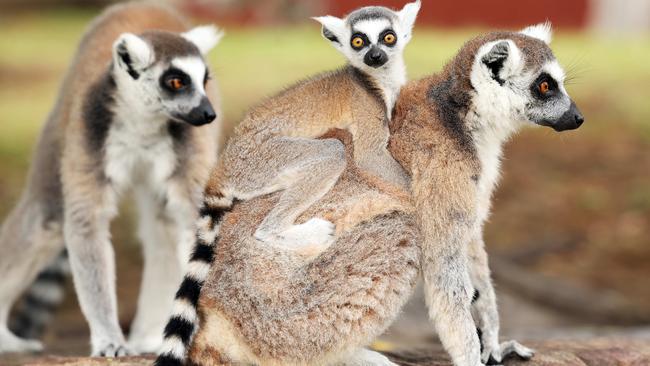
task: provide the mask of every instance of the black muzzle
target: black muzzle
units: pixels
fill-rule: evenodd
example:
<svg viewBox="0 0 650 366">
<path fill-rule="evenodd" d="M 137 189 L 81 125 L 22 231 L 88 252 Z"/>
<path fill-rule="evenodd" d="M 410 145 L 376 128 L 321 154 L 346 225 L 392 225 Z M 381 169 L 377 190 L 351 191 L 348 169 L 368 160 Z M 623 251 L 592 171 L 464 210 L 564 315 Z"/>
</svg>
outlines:
<svg viewBox="0 0 650 366">
<path fill-rule="evenodd" d="M 554 130 L 559 132 L 562 131 L 571 130 L 579 128 L 584 122 L 584 118 L 582 114 L 573 101 L 572 100 L 569 110 L 564 113 L 558 120 L 550 124 L 550 125 Z"/>
<path fill-rule="evenodd" d="M 197 126 L 208 124 L 215 120 L 217 116 L 210 102 L 207 97 L 203 97 L 199 105 L 191 110 L 185 115 L 177 116 L 182 120 L 192 125 Z"/>
<path fill-rule="evenodd" d="M 388 60 L 388 55 L 382 50 L 376 46 L 372 46 L 364 56 L 364 63 L 370 67 L 377 68 L 383 66 Z"/>
</svg>

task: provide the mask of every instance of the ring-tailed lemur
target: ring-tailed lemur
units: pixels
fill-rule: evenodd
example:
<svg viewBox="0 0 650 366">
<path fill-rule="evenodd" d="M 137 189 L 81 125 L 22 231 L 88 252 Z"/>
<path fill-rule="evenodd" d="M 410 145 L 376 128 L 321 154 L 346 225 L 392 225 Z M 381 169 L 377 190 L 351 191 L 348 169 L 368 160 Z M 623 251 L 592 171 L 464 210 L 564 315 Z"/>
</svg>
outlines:
<svg viewBox="0 0 650 366">
<path fill-rule="evenodd" d="M 212 25 L 188 30 L 186 22 L 170 9 L 146 3 L 131 3 L 112 7 L 94 21 L 84 36 L 63 85 L 57 102 L 45 126 L 38 144 L 27 187 L 21 199 L 2 226 L 0 242 L 0 273 L 6 280 L 0 281 L 0 352 L 35 350 L 41 348 L 39 342 L 19 339 L 7 329 L 7 316 L 13 302 L 50 260 L 66 246 L 68 251 L 76 290 L 81 308 L 90 325 L 92 355 L 118 356 L 134 352 L 155 352 L 162 341 L 161 334 L 194 242 L 194 228 L 203 188 L 216 156 L 219 124 L 210 124 L 216 117 L 216 92 L 214 83 L 209 81 L 208 68 L 203 56 L 218 43 L 220 35 Z M 143 243 L 145 263 L 137 314 L 132 326 L 128 346 L 119 325 L 116 296 L 114 255 L 110 240 L 109 222 L 116 215 L 118 198 L 128 190 L 132 190 L 140 213 L 139 235 Z"/>
<path fill-rule="evenodd" d="M 238 204 L 223 217 L 213 264 L 198 301 L 201 324 L 189 352 L 191 363 L 207 366 L 223 363 L 270 365 L 393 365 L 387 360 L 362 348 L 383 332 L 400 311 L 413 289 L 421 269 L 429 313 L 443 344 L 456 366 L 475 366 L 500 362 L 509 352 L 528 359 L 533 351 L 514 341 L 499 343 L 497 309 L 482 238 L 482 226 L 489 212 L 490 196 L 497 180 L 502 143 L 521 126 L 535 123 L 560 131 L 578 128 L 585 120 L 563 87 L 564 73 L 549 47 L 550 27 L 543 25 L 516 32 L 493 32 L 467 42 L 441 73 L 408 84 L 402 89 L 390 125 L 389 150 L 411 176 L 411 187 L 400 192 L 410 199 L 403 200 L 385 181 L 374 181 L 355 169 L 352 160 L 336 186 L 302 215 L 300 219 L 322 215 L 342 229 L 335 242 L 311 261 L 298 266 L 284 249 L 254 240 L 255 228 L 279 198 L 279 193 Z M 264 157 L 268 163 L 285 151 Z M 480 292 L 472 306 L 475 289 Z M 483 337 L 479 341 L 477 326 Z"/>
<path fill-rule="evenodd" d="M 332 128 L 348 129 L 353 134 L 356 164 L 367 173 L 384 179 L 399 187 L 408 187 L 408 180 L 401 168 L 387 151 L 388 121 L 400 89 L 407 79 L 402 52 L 411 38 L 412 30 L 421 2 L 415 1 L 397 12 L 383 7 L 367 7 L 356 10 L 343 19 L 331 16 L 314 18 L 322 24 L 322 34 L 347 58 L 349 65 L 339 70 L 323 74 L 298 83 L 252 109 L 237 127 L 211 176 L 205 194 L 197 236 L 197 244 L 186 276 L 176 296 L 173 313 L 165 331 L 165 344 L 156 363 L 158 366 L 181 364 L 196 323 L 195 307 L 201 285 L 209 270 L 220 219 L 236 200 L 246 200 L 276 191 L 283 191 L 276 205 L 260 223 L 255 235 L 260 240 L 296 253 L 299 257 L 307 259 L 330 244 L 334 230 L 332 223 L 321 218 L 312 218 L 296 225 L 296 217 L 331 189 L 345 167 L 344 148 L 336 139 L 314 140 Z"/>
<path fill-rule="evenodd" d="M 584 122 L 584 118 L 563 87 L 565 73 L 550 49 L 551 31 L 550 23 L 525 28 L 521 33 L 497 32 L 470 40 L 441 74 L 415 82 L 406 88 L 397 108 L 395 122 L 391 127 L 390 151 L 411 172 L 414 200 L 423 241 L 422 269 L 425 285 L 425 299 L 443 345 L 450 354 L 455 365 L 474 365 L 499 363 L 510 352 L 525 358 L 531 357 L 534 352 L 514 341 L 499 343 L 499 318 L 483 240 L 483 225 L 489 215 L 492 193 L 498 180 L 503 143 L 522 126 L 534 123 L 562 131 L 577 128 Z M 437 147 L 431 151 L 423 150 L 429 143 Z"/>
</svg>

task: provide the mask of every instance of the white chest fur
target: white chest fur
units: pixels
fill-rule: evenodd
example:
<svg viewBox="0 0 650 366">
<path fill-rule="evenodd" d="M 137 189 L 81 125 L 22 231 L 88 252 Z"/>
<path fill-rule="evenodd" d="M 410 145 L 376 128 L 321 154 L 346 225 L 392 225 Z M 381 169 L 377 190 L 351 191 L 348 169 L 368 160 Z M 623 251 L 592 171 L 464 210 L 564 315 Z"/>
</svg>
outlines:
<svg viewBox="0 0 650 366">
<path fill-rule="evenodd" d="M 387 114 L 389 119 L 392 115 L 392 111 L 399 95 L 400 90 L 406 82 L 406 69 L 402 57 L 396 57 L 396 59 L 386 66 L 382 68 L 370 71 L 370 74 L 381 91 L 386 105 Z"/>
<path fill-rule="evenodd" d="M 491 203 L 491 199 L 492 193 L 498 182 L 500 174 L 500 163 L 502 151 L 501 142 L 487 136 L 483 136 L 479 139 L 475 139 L 475 142 L 481 167 L 481 172 L 478 183 L 478 195 L 479 199 L 478 212 L 480 222 L 485 221 L 489 214 Z"/>
<path fill-rule="evenodd" d="M 166 121 L 144 120 L 135 120 L 131 118 L 122 118 L 118 113 L 109 130 L 105 146 L 105 173 L 119 193 L 135 183 L 141 183 L 153 188 L 159 188 L 164 187 L 167 180 L 171 177 L 175 170 L 177 161 L 172 139 L 167 130 Z"/>
<path fill-rule="evenodd" d="M 515 130 L 512 124 L 501 124 L 488 120 L 477 119 L 468 121 L 472 133 L 472 137 L 481 167 L 481 171 L 478 183 L 478 215 L 481 223 L 485 221 L 489 215 L 492 194 L 498 182 L 500 175 L 500 169 L 503 144 Z M 467 116 L 478 116 L 482 114 L 470 112 Z"/>
</svg>

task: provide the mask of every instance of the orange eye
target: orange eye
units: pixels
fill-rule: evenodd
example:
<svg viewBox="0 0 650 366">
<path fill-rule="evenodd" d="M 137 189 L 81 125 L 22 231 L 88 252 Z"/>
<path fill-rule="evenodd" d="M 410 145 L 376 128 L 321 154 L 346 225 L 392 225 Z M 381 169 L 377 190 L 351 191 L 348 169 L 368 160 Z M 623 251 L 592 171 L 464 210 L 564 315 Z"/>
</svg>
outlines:
<svg viewBox="0 0 650 366">
<path fill-rule="evenodd" d="M 539 84 L 539 90 L 544 96 L 550 90 L 550 86 L 548 82 L 546 81 L 545 81 Z"/>
<path fill-rule="evenodd" d="M 358 49 L 362 48 L 364 46 L 365 42 L 362 37 L 356 36 L 351 40 L 351 44 L 353 48 Z"/>
<path fill-rule="evenodd" d="M 384 43 L 390 45 L 394 44 L 396 41 L 396 37 L 394 34 L 390 33 L 389 33 L 385 35 L 383 39 Z"/>
<path fill-rule="evenodd" d="M 168 80 L 168 86 L 173 90 L 177 91 L 181 89 L 185 86 L 183 82 L 180 78 L 173 78 Z"/>
</svg>

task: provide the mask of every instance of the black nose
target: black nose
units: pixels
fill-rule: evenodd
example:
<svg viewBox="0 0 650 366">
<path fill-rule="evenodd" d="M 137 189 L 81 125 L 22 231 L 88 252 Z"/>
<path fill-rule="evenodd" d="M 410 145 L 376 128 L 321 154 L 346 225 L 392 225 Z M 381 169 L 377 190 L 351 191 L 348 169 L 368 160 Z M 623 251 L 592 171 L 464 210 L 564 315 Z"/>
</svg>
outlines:
<svg viewBox="0 0 650 366">
<path fill-rule="evenodd" d="M 570 106 L 568 110 L 556 121 L 550 124 L 552 128 L 557 131 L 561 131 L 577 129 L 584 123 L 584 118 L 582 114 L 573 101 L 572 101 Z"/>
<path fill-rule="evenodd" d="M 204 121 L 207 123 L 213 122 L 216 117 L 216 114 L 212 108 L 211 108 L 208 110 L 204 111 Z"/>
<path fill-rule="evenodd" d="M 198 106 L 193 108 L 190 112 L 185 115 L 180 117 L 182 120 L 195 126 L 199 126 L 210 123 L 216 119 L 216 113 L 207 97 L 204 96 Z"/>
<path fill-rule="evenodd" d="M 369 66 L 376 68 L 383 66 L 388 60 L 388 55 L 382 50 L 376 46 L 372 46 L 368 51 L 364 57 L 364 63 Z"/>
<path fill-rule="evenodd" d="M 577 112 L 575 115 L 575 121 L 577 126 L 580 127 L 584 122 L 584 118 L 580 111 L 578 109 Z"/>
</svg>

